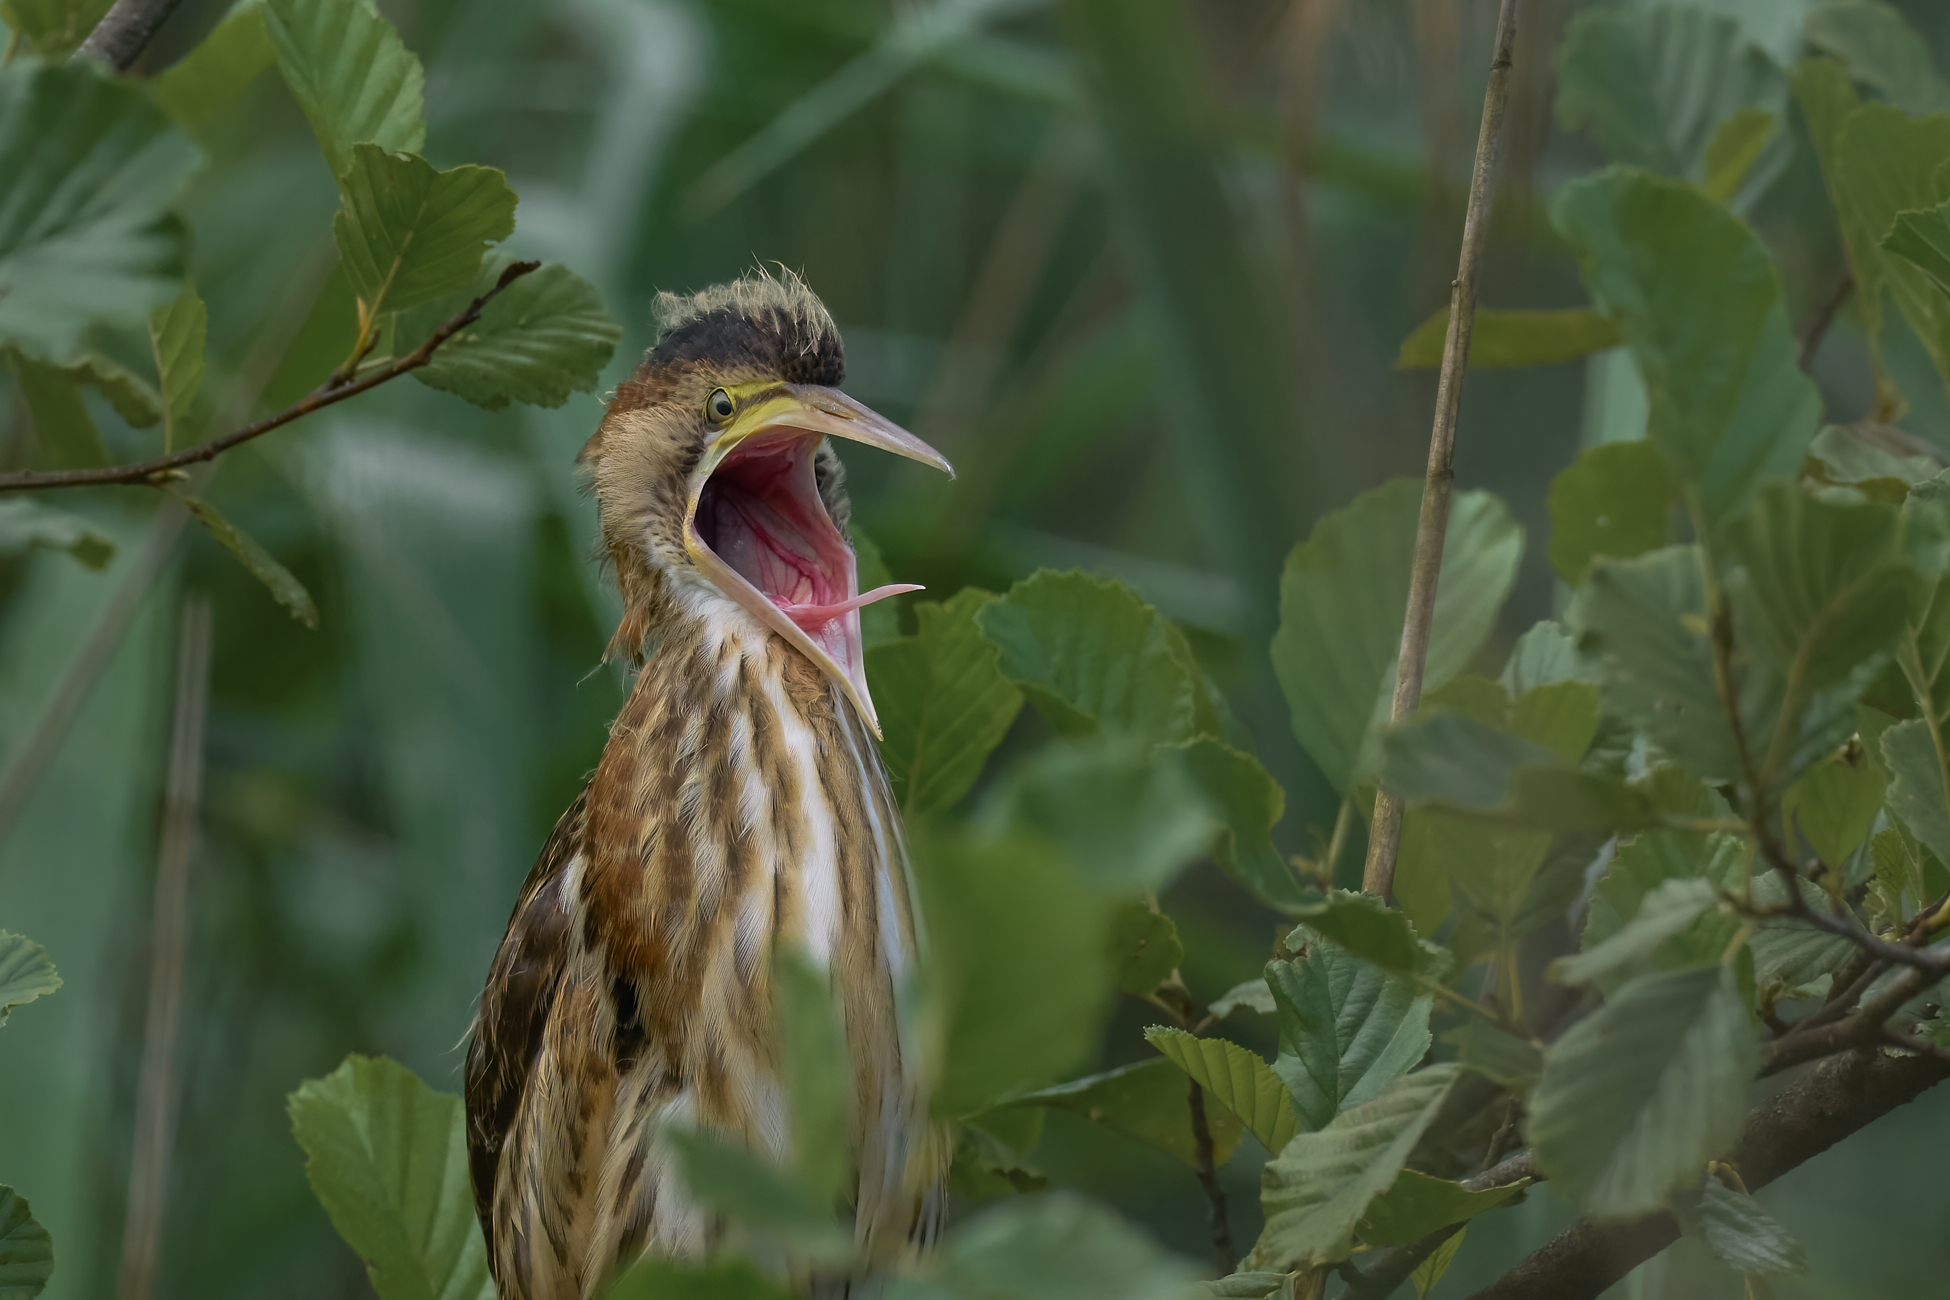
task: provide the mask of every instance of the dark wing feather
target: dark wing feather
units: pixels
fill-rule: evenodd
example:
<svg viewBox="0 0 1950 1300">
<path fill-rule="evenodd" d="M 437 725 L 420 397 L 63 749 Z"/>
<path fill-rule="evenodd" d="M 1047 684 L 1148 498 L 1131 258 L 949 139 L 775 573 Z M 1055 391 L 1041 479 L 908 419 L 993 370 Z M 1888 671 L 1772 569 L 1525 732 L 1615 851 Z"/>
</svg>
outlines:
<svg viewBox="0 0 1950 1300">
<path fill-rule="evenodd" d="M 565 868 L 584 846 L 586 789 L 559 820 L 523 887 L 504 936 L 491 965 L 466 1060 L 466 1104 L 470 1170 L 478 1217 L 492 1241 L 491 1215 L 496 1176 L 502 1148 L 518 1112 L 566 964 L 573 922 L 561 899 Z"/>
</svg>

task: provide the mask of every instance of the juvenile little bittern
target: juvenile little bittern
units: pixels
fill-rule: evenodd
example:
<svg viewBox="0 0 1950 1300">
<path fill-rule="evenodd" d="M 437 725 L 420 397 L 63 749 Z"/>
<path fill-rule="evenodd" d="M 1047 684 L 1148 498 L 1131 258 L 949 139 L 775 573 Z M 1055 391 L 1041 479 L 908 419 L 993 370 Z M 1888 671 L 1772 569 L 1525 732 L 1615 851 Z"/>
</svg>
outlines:
<svg viewBox="0 0 1950 1300">
<path fill-rule="evenodd" d="M 662 338 L 616 395 L 582 455 L 626 608 L 610 648 L 642 665 L 590 782 L 560 820 L 523 888 L 489 974 L 465 1067 L 472 1183 L 500 1294 L 537 1300 L 586 1296 L 637 1253 L 699 1255 L 721 1227 L 691 1199 L 662 1133 L 668 1125 L 702 1127 L 776 1159 L 790 1148 L 769 984 L 773 944 L 796 944 L 829 974 L 852 1065 L 852 1202 L 859 1241 L 873 1254 L 930 1237 L 937 1226 L 942 1193 L 928 1167 L 925 1103 L 896 1018 L 895 992 L 915 962 L 917 931 L 899 815 L 876 746 L 877 725 L 864 674 L 858 607 L 909 587 L 858 593 L 842 468 L 827 439 L 860 441 L 949 471 L 940 454 L 842 393 L 842 342 L 823 304 L 795 278 L 756 275 L 688 297 L 661 296 Z"/>
</svg>

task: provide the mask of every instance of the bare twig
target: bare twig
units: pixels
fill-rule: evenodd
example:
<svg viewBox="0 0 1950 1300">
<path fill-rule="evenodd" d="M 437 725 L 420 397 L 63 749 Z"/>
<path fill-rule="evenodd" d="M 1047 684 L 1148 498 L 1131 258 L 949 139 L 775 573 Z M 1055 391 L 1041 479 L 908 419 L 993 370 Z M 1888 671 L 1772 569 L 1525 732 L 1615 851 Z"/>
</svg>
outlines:
<svg viewBox="0 0 1950 1300">
<path fill-rule="evenodd" d="M 225 436 L 176 453 L 133 464 L 87 469 L 52 471 L 22 471 L 0 476 L 0 492 L 110 484 L 153 484 L 166 480 L 188 465 L 209 461 L 226 451 L 313 412 L 369 390 L 427 364 L 438 347 L 476 321 L 489 302 L 520 277 L 539 268 L 540 262 L 515 262 L 505 269 L 494 287 L 470 303 L 464 310 L 440 324 L 418 348 L 365 376 L 347 381 L 338 373 L 293 406 Z"/>
<path fill-rule="evenodd" d="M 154 892 L 149 993 L 117 1297 L 121 1300 L 147 1300 L 152 1290 L 165 1205 L 175 1106 L 175 1049 L 189 927 L 188 874 L 196 850 L 211 653 L 211 614 L 208 599 L 198 596 L 185 601 L 181 618 L 174 722 Z"/>
<path fill-rule="evenodd" d="M 1891 979 L 1887 987 L 1852 1015 L 1827 1024 L 1798 1023 L 1789 1034 L 1763 1047 L 1761 1072 L 1762 1077 L 1803 1062 L 1857 1047 L 1867 1047 L 1885 1039 L 1886 1022 L 1907 1002 L 1942 979 L 1946 972 L 1941 970 L 1931 973 L 1909 968 Z"/>
<path fill-rule="evenodd" d="M 1390 718 L 1400 724 L 1419 704 L 1453 486 L 1454 439 L 1476 305 L 1478 271 L 1488 231 L 1488 220 L 1501 147 L 1501 127 L 1509 95 L 1519 0 L 1502 0 L 1465 220 L 1457 278 L 1453 283 L 1447 332 L 1396 678 Z M 1399 797 L 1384 789 L 1378 793 L 1363 881 L 1365 891 L 1386 898 L 1391 892 L 1404 810 Z"/>
<path fill-rule="evenodd" d="M 74 57 L 94 59 L 104 63 L 117 73 L 127 72 L 140 56 L 156 32 L 180 4 L 180 0 L 116 0 L 113 5 L 80 46 Z"/>
<path fill-rule="evenodd" d="M 1210 1229 L 1218 1274 L 1223 1277 L 1233 1272 L 1238 1264 L 1230 1232 L 1225 1192 L 1218 1179 L 1215 1166 L 1214 1145 L 1207 1118 L 1202 1089 L 1196 1081 L 1191 1081 L 1188 1098 L 1195 1149 L 1196 1172 L 1210 1204 Z"/>
<path fill-rule="evenodd" d="M 1852 1052 L 1832 1058 L 1749 1113 L 1732 1161 L 1749 1190 L 1756 1191 L 1950 1076 L 1950 1061 L 1931 1055 L 1893 1057 L 1871 1052 Z M 1603 1224 L 1584 1218 L 1476 1295 L 1473 1300 L 1592 1300 L 1633 1268 L 1676 1240 L 1680 1230 L 1671 1215 L 1663 1213 L 1632 1222 Z"/>
</svg>

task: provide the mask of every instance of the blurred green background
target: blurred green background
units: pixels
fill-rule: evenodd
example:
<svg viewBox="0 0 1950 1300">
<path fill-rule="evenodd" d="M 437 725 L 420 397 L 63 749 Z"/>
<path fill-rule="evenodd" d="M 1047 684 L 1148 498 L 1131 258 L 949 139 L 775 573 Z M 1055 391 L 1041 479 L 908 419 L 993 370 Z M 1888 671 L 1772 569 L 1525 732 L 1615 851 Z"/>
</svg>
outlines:
<svg viewBox="0 0 1950 1300">
<path fill-rule="evenodd" d="M 1399 341 L 1448 296 L 1495 12 L 1494 0 L 493 0 L 403 0 L 381 6 L 427 65 L 428 157 L 502 167 L 522 197 L 514 252 L 565 262 L 598 285 L 626 332 L 606 386 L 654 339 L 653 293 L 722 281 L 762 260 L 799 268 L 842 323 L 852 392 L 944 450 L 962 471 L 951 485 L 889 458 L 851 457 L 856 520 L 901 581 L 1000 588 L 1042 564 L 1118 575 L 1186 628 L 1290 795 L 1283 847 L 1313 855 L 1336 807 L 1292 739 L 1266 660 L 1279 562 L 1321 514 L 1386 477 L 1421 473 L 1434 376 L 1394 368 Z M 362 1272 L 306 1189 L 282 1098 L 353 1051 L 391 1054 L 455 1092 L 470 1009 L 515 892 L 549 827 L 597 758 L 623 679 L 598 661 L 617 603 L 590 559 L 594 522 L 572 466 L 601 401 L 487 413 L 415 384 L 393 384 L 226 457 L 211 499 L 290 566 L 320 601 L 322 627 L 305 631 L 202 534 L 174 539 L 154 580 L 143 575 L 153 496 L 121 488 L 62 497 L 124 542 L 115 565 L 92 574 L 58 553 L 0 560 L 0 753 L 11 766 L 90 636 L 116 630 L 108 667 L 0 840 L 0 923 L 48 945 L 67 986 L 17 1016 L 0 1039 L 0 1173 L 27 1192 L 58 1245 L 55 1300 L 113 1291 L 148 974 L 148 924 L 177 614 L 187 592 L 213 599 L 216 645 L 202 852 L 195 861 L 179 1111 L 160 1289 L 200 1297 L 368 1295 Z M 304 122 L 272 71 L 199 136 L 209 161 L 184 200 L 210 324 L 211 390 L 242 395 L 231 418 L 291 402 L 341 360 L 354 311 L 329 239 L 335 189 Z M 1939 1268 L 1950 1215 L 1936 1172 L 1950 1099 L 1930 1097 L 1772 1189 L 1765 1200 L 1810 1247 L 1815 1274 L 1780 1285 L 1782 1296 L 1912 1296 L 1918 1247 Z M 1459 434 L 1458 477 L 1506 498 L 1531 540 L 1494 657 L 1557 599 L 1544 554 L 1546 485 L 1582 444 L 1641 431 L 1636 379 L 1616 354 L 1548 369 L 1473 374 Z M 1525 0 L 1505 172 L 1484 276 L 1486 306 L 1577 306 L 1584 294 L 1542 207 L 1560 181 L 1604 162 L 1590 141 L 1555 125 L 1551 54 L 1576 4 Z M 1053 1113 L 1038 1160 L 1055 1179 L 1100 1194 L 1189 1256 L 1205 1257 L 1204 1202 L 1189 1171 L 1152 1149 Z M 1797 319 L 1833 293 L 1843 262 L 1799 120 L 1791 156 L 1749 211 L 1781 263 Z M 1202 1000 L 1257 972 L 1274 920 L 1208 865 L 1189 874 L 1166 903 L 1187 939 L 1186 979 Z M 1568 1216 L 1545 1192 L 1477 1224 L 1439 1296 L 1466 1295 Z M 1835 419 L 1857 418 L 1869 400 L 1866 354 L 1845 313 L 1813 362 Z M 1803 0 L 1715 0 L 1781 62 L 1797 58 Z M 1632 1296 L 1725 1295 L 1725 1277 L 1657 1260 L 1619 1288 Z M 179 56 L 223 15 L 223 0 L 186 0 L 144 59 L 149 72 Z M 1252 1139 L 1226 1172 L 1238 1240 L 1258 1231 Z M 1140 1058 L 1147 1008 L 1126 1006 L 1106 1032 L 1105 1065 Z M 1950 411 L 1919 376 L 1908 428 L 1950 449 Z M 1950 9 L 1933 0 L 1900 5 L 1950 67 Z M 0 372 L 0 457 L 17 461 L 26 414 Z M 1900 378 L 1928 366 L 1892 312 L 1891 360 Z M 120 451 L 148 446 L 90 392 L 91 412 Z M 122 631 L 116 596 L 141 597 Z"/>
</svg>

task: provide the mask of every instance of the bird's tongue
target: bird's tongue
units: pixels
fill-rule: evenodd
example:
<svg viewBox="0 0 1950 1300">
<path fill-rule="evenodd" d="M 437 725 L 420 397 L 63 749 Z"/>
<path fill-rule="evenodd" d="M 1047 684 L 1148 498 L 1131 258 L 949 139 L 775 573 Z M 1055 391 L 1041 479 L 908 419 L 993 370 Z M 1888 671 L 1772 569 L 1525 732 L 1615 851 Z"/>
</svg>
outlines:
<svg viewBox="0 0 1950 1300">
<path fill-rule="evenodd" d="M 827 604 L 795 603 L 773 597 L 775 603 L 801 627 L 811 633 L 815 633 L 833 620 L 847 613 L 883 599 L 924 588 L 918 584 L 887 584 L 840 602 Z"/>
</svg>

